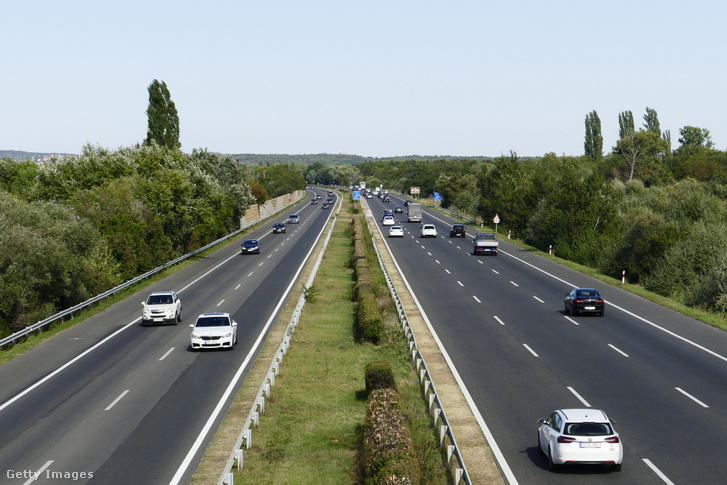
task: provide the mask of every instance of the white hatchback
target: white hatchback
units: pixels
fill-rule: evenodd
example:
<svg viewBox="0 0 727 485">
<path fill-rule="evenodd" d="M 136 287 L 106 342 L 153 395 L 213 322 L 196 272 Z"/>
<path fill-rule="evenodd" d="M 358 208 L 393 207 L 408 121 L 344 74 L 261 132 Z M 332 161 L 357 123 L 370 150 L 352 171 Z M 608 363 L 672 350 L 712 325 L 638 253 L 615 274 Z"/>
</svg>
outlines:
<svg viewBox="0 0 727 485">
<path fill-rule="evenodd" d="M 386 226 L 391 226 L 395 225 L 395 220 L 393 216 L 385 216 L 383 219 L 383 225 Z"/>
<path fill-rule="evenodd" d="M 423 224 L 421 230 L 420 235 L 422 238 L 425 237 L 436 237 L 437 233 L 435 225 L 431 224 Z"/>
<path fill-rule="evenodd" d="M 390 227 L 388 236 L 391 237 L 403 237 L 404 235 L 403 227 L 401 226 L 396 225 Z"/>
<path fill-rule="evenodd" d="M 198 316 L 195 324 L 189 326 L 194 329 L 190 336 L 190 345 L 193 350 L 211 348 L 227 348 L 231 349 L 237 342 L 237 324 L 228 313 L 207 313 Z"/>
<path fill-rule="evenodd" d="M 559 409 L 550 414 L 548 418 L 539 418 L 538 441 L 539 453 L 547 457 L 549 461 L 549 469 L 553 470 L 557 465 L 576 465 L 583 464 L 608 465 L 615 471 L 620 471 L 623 458 L 623 450 L 619 435 L 613 428 L 613 421 L 609 419 L 603 411 L 598 409 L 584 408 L 586 409 Z"/>
</svg>

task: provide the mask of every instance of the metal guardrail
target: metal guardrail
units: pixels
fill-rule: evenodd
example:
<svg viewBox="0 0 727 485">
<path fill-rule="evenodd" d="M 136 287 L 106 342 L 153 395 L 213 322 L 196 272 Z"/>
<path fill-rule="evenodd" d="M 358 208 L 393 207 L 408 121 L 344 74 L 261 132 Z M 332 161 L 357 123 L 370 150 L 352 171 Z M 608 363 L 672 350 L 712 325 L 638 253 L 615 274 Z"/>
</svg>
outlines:
<svg viewBox="0 0 727 485">
<path fill-rule="evenodd" d="M 241 469 L 243 465 L 243 458 L 244 450 L 252 447 L 252 429 L 258 427 L 260 415 L 265 409 L 265 400 L 270 397 L 272 387 L 275 383 L 275 377 L 279 375 L 279 369 L 290 345 L 292 335 L 300 319 L 306 300 L 306 295 L 304 291 L 297 303 L 290 321 L 287 327 L 282 341 L 275 352 L 273 360 L 266 373 L 252 406 L 249 414 L 239 434 L 232 451 L 226 463 L 221 476 L 218 481 L 218 485 L 233 485 L 233 477 L 232 468 L 237 462 L 237 469 Z M 336 190 L 339 196 L 339 204 L 331 226 L 304 288 L 309 288 L 313 285 L 317 272 L 320 266 L 337 220 L 337 216 L 341 208 L 342 194 Z"/>
<path fill-rule="evenodd" d="M 149 271 L 105 292 L 38 322 L 0 340 L 0 349 L 9 344 L 14 344 L 18 339 L 35 332 L 41 333 L 44 327 L 59 320 L 63 323 L 68 316 L 70 319 L 74 318 L 76 313 L 81 313 L 84 309 L 91 308 L 95 304 L 108 299 L 136 284 L 159 273 L 165 269 L 196 255 L 208 249 L 237 235 L 256 224 L 272 216 L 272 214 L 251 222 L 237 230 L 205 246 L 177 258 Z M 294 200 L 284 209 L 297 203 L 308 195 L 304 195 Z"/>
<path fill-rule="evenodd" d="M 471 485 L 471 481 L 454 435 L 426 364 L 422 355 L 418 348 L 414 334 L 404 309 L 402 301 L 395 287 L 391 276 L 382 258 L 380 249 L 376 241 L 376 237 L 370 226 L 369 218 L 366 219 L 379 262 L 386 277 L 388 287 L 396 303 L 399 318 L 408 343 L 409 350 L 416 367 L 423 390 L 424 397 L 427 401 L 429 412 L 433 420 L 433 426 L 437 426 L 441 420 L 439 428 L 439 447 L 445 446 L 445 436 L 449 439 L 450 444 L 446 447 L 446 466 L 452 470 L 455 485 L 458 485 L 463 479 L 465 484 Z M 457 467 L 452 461 L 457 460 Z"/>
</svg>

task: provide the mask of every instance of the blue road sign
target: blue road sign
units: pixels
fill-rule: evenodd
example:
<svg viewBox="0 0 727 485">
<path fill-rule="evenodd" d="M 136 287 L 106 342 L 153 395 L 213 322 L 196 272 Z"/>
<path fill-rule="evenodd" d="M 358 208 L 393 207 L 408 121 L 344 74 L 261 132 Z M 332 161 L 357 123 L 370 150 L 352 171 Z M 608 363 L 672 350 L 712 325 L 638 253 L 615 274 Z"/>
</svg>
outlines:
<svg viewBox="0 0 727 485">
<path fill-rule="evenodd" d="M 360 200 L 360 191 L 353 191 L 353 200 Z"/>
</svg>

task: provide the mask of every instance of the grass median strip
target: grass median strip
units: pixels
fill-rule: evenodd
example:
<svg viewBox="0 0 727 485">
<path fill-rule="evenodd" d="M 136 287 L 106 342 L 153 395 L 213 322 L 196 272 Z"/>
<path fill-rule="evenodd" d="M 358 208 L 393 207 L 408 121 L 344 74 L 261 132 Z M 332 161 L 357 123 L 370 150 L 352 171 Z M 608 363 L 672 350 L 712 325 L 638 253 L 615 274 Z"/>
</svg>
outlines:
<svg viewBox="0 0 727 485">
<path fill-rule="evenodd" d="M 395 337 L 383 345 L 363 344 L 354 341 L 354 324 L 356 304 L 353 300 L 354 272 L 350 264 L 352 249 L 352 218 L 358 216 L 350 212 L 350 204 L 344 204 L 314 284 L 313 299 L 306 304 L 289 349 L 257 427 L 252 434 L 252 448 L 244 451 L 243 470 L 233 469 L 235 483 L 277 484 L 334 483 L 363 483 L 358 463 L 367 404 L 364 378 L 366 365 L 374 360 L 386 360 L 391 363 L 401 395 L 400 405 L 407 417 L 407 426 L 412 434 L 413 452 L 419 465 L 418 483 L 447 484 L 448 480 L 437 443 L 437 437 L 431 426 L 416 375 L 402 336 Z M 237 406 L 237 401 L 257 392 L 262 378 L 253 376 L 254 368 L 195 476 L 193 483 L 216 483 L 235 440 L 225 449 L 216 443 L 237 435 L 251 405 Z M 389 312 L 388 319 L 391 325 L 397 326 L 395 312 Z M 272 336 L 266 346 L 279 344 Z M 266 369 L 270 361 L 254 364 Z"/>
</svg>

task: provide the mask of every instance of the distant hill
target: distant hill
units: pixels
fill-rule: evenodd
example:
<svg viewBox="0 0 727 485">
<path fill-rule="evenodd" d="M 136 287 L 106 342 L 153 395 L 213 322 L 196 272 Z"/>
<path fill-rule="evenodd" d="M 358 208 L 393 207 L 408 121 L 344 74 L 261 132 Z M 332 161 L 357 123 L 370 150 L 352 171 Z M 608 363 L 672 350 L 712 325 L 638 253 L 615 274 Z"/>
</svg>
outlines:
<svg viewBox="0 0 727 485">
<path fill-rule="evenodd" d="M 56 153 L 26 152 L 25 151 L 9 150 L 0 150 L 0 159 L 10 158 L 16 161 L 20 161 L 33 160 L 37 162 L 50 161 L 51 158 L 63 155 L 72 155 L 74 154 Z"/>
<path fill-rule="evenodd" d="M 277 164 L 281 163 L 288 164 L 297 164 L 308 165 L 316 163 L 327 165 L 360 164 L 369 161 L 395 161 L 408 160 L 427 161 L 447 159 L 448 160 L 491 160 L 493 157 L 484 157 L 480 156 L 474 157 L 450 156 L 421 156 L 417 155 L 390 157 L 365 157 L 357 155 L 339 154 L 302 154 L 298 155 L 280 154 L 231 154 L 233 158 L 246 165 L 256 165 Z"/>
</svg>

